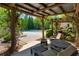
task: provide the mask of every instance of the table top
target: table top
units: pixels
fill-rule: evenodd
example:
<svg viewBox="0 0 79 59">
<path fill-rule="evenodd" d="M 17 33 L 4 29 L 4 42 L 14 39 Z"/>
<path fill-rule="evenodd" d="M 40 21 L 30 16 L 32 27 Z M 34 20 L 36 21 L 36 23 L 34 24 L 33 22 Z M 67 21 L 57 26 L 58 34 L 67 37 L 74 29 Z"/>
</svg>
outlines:
<svg viewBox="0 0 79 59">
<path fill-rule="evenodd" d="M 59 40 L 55 39 L 57 40 L 52 40 L 51 45 L 52 47 L 53 45 L 61 48 L 66 48 L 71 45 L 71 44 L 67 42 L 64 40 Z"/>
</svg>

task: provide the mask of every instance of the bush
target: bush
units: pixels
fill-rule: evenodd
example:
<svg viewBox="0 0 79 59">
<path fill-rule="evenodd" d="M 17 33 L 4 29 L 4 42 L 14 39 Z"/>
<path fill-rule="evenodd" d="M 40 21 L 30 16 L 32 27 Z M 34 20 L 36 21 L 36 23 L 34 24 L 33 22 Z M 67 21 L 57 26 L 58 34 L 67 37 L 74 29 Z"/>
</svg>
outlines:
<svg viewBox="0 0 79 59">
<path fill-rule="evenodd" d="M 46 37 L 49 37 L 53 35 L 53 33 L 51 29 L 49 30 L 47 30 L 46 33 Z"/>
<path fill-rule="evenodd" d="M 67 41 L 74 42 L 75 41 L 74 37 L 68 36 L 66 38 Z"/>
<path fill-rule="evenodd" d="M 8 42 L 11 41 L 11 34 L 10 33 L 6 33 L 6 35 L 4 37 L 4 42 Z"/>
<path fill-rule="evenodd" d="M 74 42 L 75 40 L 75 33 L 70 26 L 69 28 L 67 28 L 65 29 L 66 37 L 63 39 L 69 41 L 70 42 Z"/>
</svg>

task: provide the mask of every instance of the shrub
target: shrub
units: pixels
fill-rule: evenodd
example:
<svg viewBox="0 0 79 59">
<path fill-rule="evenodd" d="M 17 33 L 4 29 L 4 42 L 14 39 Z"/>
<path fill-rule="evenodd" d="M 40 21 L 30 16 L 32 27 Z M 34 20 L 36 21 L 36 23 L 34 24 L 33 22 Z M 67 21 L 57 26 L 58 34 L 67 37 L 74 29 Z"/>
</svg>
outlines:
<svg viewBox="0 0 79 59">
<path fill-rule="evenodd" d="M 46 31 L 46 37 L 49 37 L 53 35 L 53 33 L 51 29 L 50 29 Z"/>
<path fill-rule="evenodd" d="M 11 34 L 10 33 L 6 33 L 4 37 L 4 41 L 5 43 L 11 41 Z"/>
<path fill-rule="evenodd" d="M 67 28 L 65 29 L 66 37 L 63 39 L 71 42 L 73 42 L 75 41 L 75 33 L 70 26 L 69 28 Z"/>
</svg>

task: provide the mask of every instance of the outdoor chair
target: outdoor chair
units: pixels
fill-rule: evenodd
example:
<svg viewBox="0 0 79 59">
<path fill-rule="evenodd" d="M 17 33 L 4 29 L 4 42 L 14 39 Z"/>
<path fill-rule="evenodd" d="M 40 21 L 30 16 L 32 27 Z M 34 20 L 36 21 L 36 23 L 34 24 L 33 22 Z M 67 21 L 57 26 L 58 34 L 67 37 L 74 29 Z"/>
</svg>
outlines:
<svg viewBox="0 0 79 59">
<path fill-rule="evenodd" d="M 58 33 L 56 37 L 51 36 L 50 39 L 52 40 L 56 39 L 60 39 L 62 35 L 62 33 Z"/>
</svg>

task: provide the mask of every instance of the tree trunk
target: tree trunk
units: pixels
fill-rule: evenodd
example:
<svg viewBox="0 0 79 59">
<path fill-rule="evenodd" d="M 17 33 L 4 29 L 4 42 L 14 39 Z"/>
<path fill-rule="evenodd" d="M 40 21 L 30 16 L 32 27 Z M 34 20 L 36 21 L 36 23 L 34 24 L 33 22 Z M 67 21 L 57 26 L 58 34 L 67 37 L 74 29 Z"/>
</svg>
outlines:
<svg viewBox="0 0 79 59">
<path fill-rule="evenodd" d="M 9 51 L 5 51 L 7 52 L 3 55 L 8 55 L 6 56 L 10 55 L 15 51 L 16 47 L 16 23 L 17 21 L 16 10 L 15 8 L 11 8 L 10 17 L 10 24 L 11 36 L 11 47 L 7 50 Z"/>
</svg>

